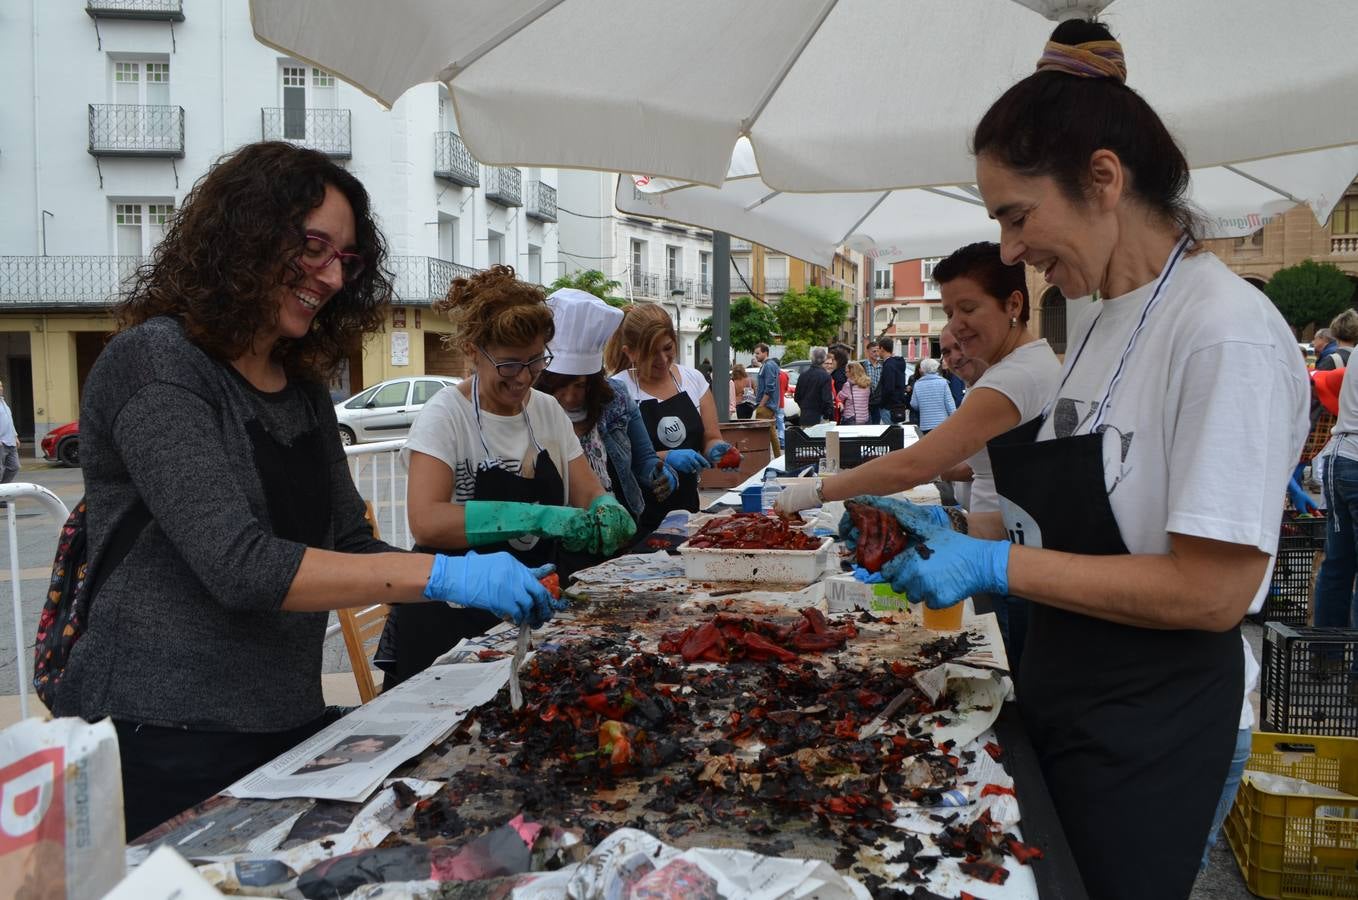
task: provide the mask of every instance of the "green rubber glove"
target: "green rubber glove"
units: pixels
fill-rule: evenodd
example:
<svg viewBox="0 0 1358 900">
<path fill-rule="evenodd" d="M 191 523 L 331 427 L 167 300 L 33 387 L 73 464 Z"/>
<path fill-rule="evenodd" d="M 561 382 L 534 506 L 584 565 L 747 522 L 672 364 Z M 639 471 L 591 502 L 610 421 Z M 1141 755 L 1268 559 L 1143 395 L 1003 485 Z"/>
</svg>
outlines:
<svg viewBox="0 0 1358 900">
<path fill-rule="evenodd" d="M 590 513 L 573 507 L 502 501 L 468 501 L 464 508 L 466 538 L 469 545 L 473 547 L 502 542 L 525 534 L 562 539 L 564 546 L 573 551 L 586 549 L 597 541 L 598 526 Z"/>
<path fill-rule="evenodd" d="M 636 525 L 631 515 L 616 499 L 612 494 L 605 494 L 596 498 L 590 505 L 588 513 L 598 525 L 599 545 L 592 552 L 600 553 L 610 556 L 631 539 L 636 534 Z"/>
</svg>

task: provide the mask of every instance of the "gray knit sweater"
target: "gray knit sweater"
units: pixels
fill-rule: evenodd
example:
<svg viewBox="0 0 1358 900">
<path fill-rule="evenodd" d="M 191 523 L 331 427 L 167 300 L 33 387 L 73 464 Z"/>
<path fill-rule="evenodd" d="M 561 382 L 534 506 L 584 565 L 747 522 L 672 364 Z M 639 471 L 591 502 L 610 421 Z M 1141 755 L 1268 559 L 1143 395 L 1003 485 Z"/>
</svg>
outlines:
<svg viewBox="0 0 1358 900">
<path fill-rule="evenodd" d="M 153 517 L 94 599 L 86 633 L 74 648 L 56 698 L 56 714 L 211 730 L 263 732 L 291 729 L 323 713 L 320 674 L 326 613 L 288 613 L 279 609 L 301 562 L 304 546 L 275 536 L 245 423 L 257 419 L 276 440 L 287 445 L 320 422 L 329 436 L 324 457 L 315 462 L 331 469 L 331 526 L 323 548 L 363 553 L 394 549 L 374 539 L 363 517 L 364 505 L 349 475 L 330 401 L 321 385 L 293 382 L 280 394 L 258 393 L 227 365 L 211 358 L 186 338 L 177 320 L 159 317 L 115 337 L 99 357 L 85 384 L 80 420 L 91 559 L 98 560 L 117 526 L 140 497 Z"/>
</svg>

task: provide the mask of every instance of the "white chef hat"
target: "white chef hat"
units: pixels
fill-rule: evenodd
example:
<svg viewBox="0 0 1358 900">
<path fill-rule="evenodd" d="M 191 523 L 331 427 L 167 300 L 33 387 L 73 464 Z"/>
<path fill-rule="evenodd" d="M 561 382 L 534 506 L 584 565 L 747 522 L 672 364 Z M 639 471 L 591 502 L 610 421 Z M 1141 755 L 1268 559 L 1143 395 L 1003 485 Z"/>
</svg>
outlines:
<svg viewBox="0 0 1358 900">
<path fill-rule="evenodd" d="M 561 288 L 550 295 L 547 301 L 553 312 L 555 333 L 549 347 L 554 358 L 547 368 L 550 372 L 566 375 L 589 375 L 603 370 L 603 348 L 624 318 L 623 312 L 590 293 L 575 288 Z"/>
</svg>

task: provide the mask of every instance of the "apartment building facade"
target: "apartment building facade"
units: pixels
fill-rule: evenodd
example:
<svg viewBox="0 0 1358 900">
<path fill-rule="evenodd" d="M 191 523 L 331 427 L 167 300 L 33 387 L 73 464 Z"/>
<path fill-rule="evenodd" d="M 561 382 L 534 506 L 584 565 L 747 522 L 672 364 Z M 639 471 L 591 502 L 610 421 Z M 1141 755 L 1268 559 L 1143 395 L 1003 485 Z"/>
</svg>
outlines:
<svg viewBox="0 0 1358 900">
<path fill-rule="evenodd" d="M 247 0 L 88 0 L 84 3 L 14 3 L 0 13 L 0 70 L 10 89 L 0 109 L 0 193 L 9 214 L 0 218 L 0 377 L 5 377 L 22 434 L 37 436 L 77 416 L 83 380 L 113 326 L 109 311 L 123 279 L 146 259 L 189 189 L 217 157 L 251 141 L 285 139 L 326 153 L 364 182 L 388 244 L 397 292 L 383 332 L 373 336 L 332 386 L 343 393 L 398 375 L 466 371 L 460 353 L 443 349 L 448 325 L 428 308 L 455 277 L 497 262 L 512 264 L 527 281 L 550 281 L 558 273 L 555 169 L 490 168 L 474 161 L 459 138 L 445 87 L 431 83 L 411 89 L 389 111 L 330 73 L 257 43 L 251 31 Z"/>
</svg>

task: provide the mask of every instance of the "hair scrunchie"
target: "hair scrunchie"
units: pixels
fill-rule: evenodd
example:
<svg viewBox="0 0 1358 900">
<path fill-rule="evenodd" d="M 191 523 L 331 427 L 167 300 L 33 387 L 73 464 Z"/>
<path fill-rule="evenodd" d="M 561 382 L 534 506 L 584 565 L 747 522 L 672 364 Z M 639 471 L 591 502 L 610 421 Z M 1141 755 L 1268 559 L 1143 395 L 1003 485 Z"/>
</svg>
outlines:
<svg viewBox="0 0 1358 900">
<path fill-rule="evenodd" d="M 1113 40 L 1103 40 L 1070 45 L 1048 40 L 1035 71 L 1055 70 L 1083 78 L 1109 78 L 1122 83 L 1126 82 L 1127 70 L 1125 58 L 1120 42 Z"/>
</svg>

